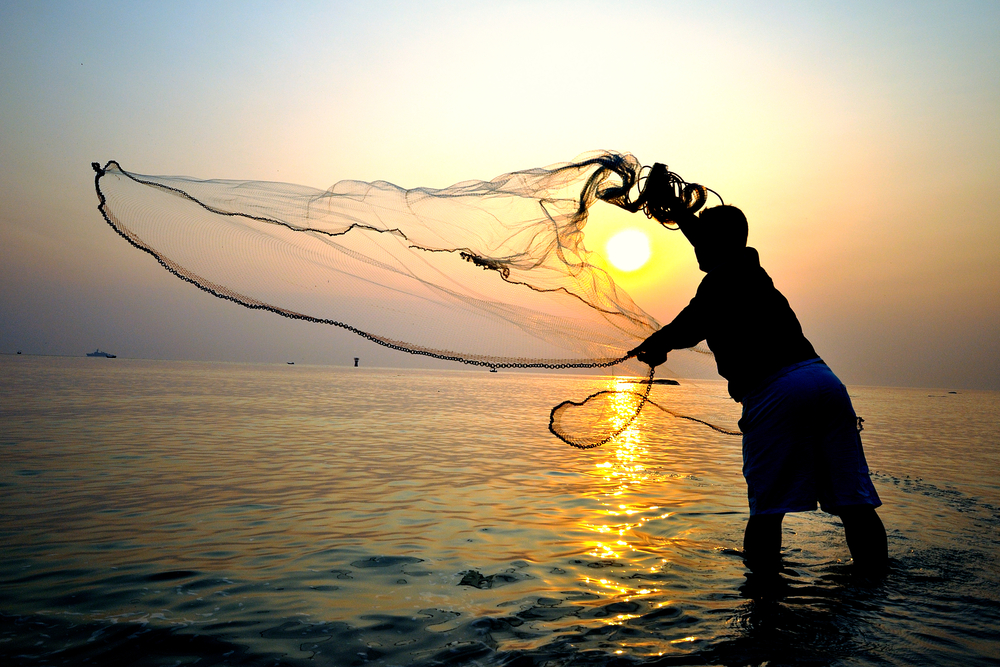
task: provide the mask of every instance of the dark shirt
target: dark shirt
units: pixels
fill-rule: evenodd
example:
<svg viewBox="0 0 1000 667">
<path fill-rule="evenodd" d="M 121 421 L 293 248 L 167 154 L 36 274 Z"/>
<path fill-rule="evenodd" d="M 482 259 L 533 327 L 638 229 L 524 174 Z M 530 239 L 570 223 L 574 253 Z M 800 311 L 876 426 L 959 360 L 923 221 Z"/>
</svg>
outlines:
<svg viewBox="0 0 1000 667">
<path fill-rule="evenodd" d="M 788 365 L 816 357 L 815 349 L 804 336 L 800 325 L 786 298 L 775 288 L 772 280 L 761 267 L 757 250 L 747 247 L 732 260 L 722 263 L 707 273 L 690 303 L 668 324 L 655 334 L 656 342 L 669 350 L 692 347 L 704 339 L 715 356 L 719 373 L 729 381 L 729 393 L 738 403 L 764 379 Z"/>
</svg>

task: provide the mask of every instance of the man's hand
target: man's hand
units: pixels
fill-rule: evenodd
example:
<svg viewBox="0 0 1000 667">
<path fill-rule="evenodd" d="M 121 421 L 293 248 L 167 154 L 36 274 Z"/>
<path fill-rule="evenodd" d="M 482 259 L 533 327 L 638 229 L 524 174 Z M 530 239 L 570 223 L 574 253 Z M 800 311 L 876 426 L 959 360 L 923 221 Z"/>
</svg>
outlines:
<svg viewBox="0 0 1000 667">
<path fill-rule="evenodd" d="M 667 350 L 657 343 L 655 339 L 656 334 L 654 334 L 641 344 L 629 352 L 629 357 L 634 357 L 639 361 L 645 363 L 651 367 L 657 366 L 665 362 L 667 358 Z"/>
</svg>

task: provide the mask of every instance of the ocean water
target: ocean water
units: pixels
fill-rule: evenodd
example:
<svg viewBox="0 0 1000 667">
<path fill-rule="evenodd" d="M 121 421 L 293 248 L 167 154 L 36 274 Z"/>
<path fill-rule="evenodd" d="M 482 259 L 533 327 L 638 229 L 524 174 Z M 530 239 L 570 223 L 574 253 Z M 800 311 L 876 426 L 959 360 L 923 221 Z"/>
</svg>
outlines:
<svg viewBox="0 0 1000 667">
<path fill-rule="evenodd" d="M 596 450 L 575 451 L 547 431 L 550 406 L 621 382 L 612 378 L 534 374 L 225 364 L 0 356 L 0 662 L 5 665 L 108 664 L 197 665 L 968 665 L 1000 662 L 1000 393 L 850 386 L 856 409 L 866 419 L 863 436 L 889 537 L 891 572 L 882 583 L 856 578 L 837 518 L 818 512 L 787 516 L 784 526 L 785 592 L 760 600 L 745 596 L 746 571 L 739 553 L 747 513 L 739 440 L 649 408 L 621 439 Z M 687 414 L 734 428 L 740 413 L 719 381 L 653 387 L 654 400 Z"/>
</svg>

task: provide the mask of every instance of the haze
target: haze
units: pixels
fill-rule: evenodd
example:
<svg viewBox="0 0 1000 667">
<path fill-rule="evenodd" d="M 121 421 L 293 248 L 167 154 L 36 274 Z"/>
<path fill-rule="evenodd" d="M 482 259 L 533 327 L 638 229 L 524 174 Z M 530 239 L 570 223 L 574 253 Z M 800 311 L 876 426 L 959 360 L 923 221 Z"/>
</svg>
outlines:
<svg viewBox="0 0 1000 667">
<path fill-rule="evenodd" d="M 434 187 L 565 161 L 593 148 L 631 152 L 646 164 L 663 161 L 687 179 L 706 184 L 746 211 L 763 265 L 791 303 L 816 349 L 848 384 L 1000 389 L 1000 3 L 781 3 L 567 2 L 445 3 L 8 3 L 0 7 L 0 352 L 82 355 L 98 346 L 124 357 L 340 364 L 405 365 L 420 363 L 340 331 L 241 309 L 180 282 L 116 235 L 98 214 L 90 162 L 112 159 L 138 173 L 285 181 L 323 188 L 345 178 Z M 598 251 L 616 228 L 646 225 L 654 253 L 647 266 L 620 279 L 636 302 L 665 323 L 689 300 L 702 276 L 684 239 L 636 216 L 598 205 L 588 246 Z"/>
</svg>

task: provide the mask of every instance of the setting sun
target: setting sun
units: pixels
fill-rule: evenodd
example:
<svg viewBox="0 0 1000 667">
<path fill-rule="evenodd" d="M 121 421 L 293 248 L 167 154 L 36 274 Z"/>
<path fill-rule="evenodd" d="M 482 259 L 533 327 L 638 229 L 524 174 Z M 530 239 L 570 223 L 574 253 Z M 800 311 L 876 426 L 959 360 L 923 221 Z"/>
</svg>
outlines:
<svg viewBox="0 0 1000 667">
<path fill-rule="evenodd" d="M 606 252 L 607 258 L 613 266 L 622 271 L 628 272 L 636 270 L 646 264 L 651 254 L 649 239 L 645 233 L 637 229 L 626 229 L 611 237 L 606 244 Z"/>
</svg>

